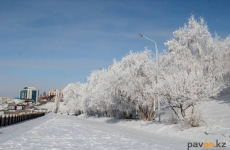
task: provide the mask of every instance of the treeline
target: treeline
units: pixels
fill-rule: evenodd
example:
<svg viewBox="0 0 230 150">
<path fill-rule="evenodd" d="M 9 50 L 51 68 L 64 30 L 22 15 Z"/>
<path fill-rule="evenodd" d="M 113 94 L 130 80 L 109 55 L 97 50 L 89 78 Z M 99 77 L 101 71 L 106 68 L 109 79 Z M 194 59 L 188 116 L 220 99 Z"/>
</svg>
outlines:
<svg viewBox="0 0 230 150">
<path fill-rule="evenodd" d="M 156 82 L 156 60 L 153 53 L 146 48 L 140 52 L 131 52 L 120 61 L 116 61 L 107 69 L 96 70 L 92 72 L 86 83 L 74 83 L 67 85 L 63 91 L 64 97 L 64 103 L 55 102 L 55 112 L 80 114 L 78 113 L 83 113 L 93 115 L 109 116 L 119 118 L 136 118 L 137 116 L 141 119 L 148 121 L 155 119 L 158 108 L 157 102 L 160 101 L 161 106 L 170 107 L 172 111 L 179 119 L 184 120 L 196 112 L 195 106 L 202 102 L 214 97 L 226 86 L 224 79 L 229 73 L 229 68 L 230 36 L 225 39 L 221 39 L 216 35 L 214 38 L 209 32 L 208 27 L 203 18 L 196 20 L 192 15 L 187 24 L 177 30 L 173 34 L 175 37 L 164 44 L 169 47 L 164 53 L 158 57 L 158 82 Z"/>
</svg>

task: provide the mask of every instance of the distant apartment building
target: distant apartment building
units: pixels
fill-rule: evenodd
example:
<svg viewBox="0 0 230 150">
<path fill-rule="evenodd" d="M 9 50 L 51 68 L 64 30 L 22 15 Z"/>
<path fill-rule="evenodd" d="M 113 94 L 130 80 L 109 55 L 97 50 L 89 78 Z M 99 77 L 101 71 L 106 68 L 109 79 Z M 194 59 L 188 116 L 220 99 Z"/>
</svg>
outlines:
<svg viewBox="0 0 230 150">
<path fill-rule="evenodd" d="M 49 90 L 49 95 L 48 96 L 53 98 L 51 98 L 51 100 L 55 100 L 56 96 L 56 90 L 52 89 L 53 90 Z M 64 90 L 61 89 L 59 90 L 58 91 L 61 102 L 63 99 L 63 95 L 62 91 Z M 52 96 L 53 96 L 54 97 L 52 97 Z"/>
<path fill-rule="evenodd" d="M 39 98 L 39 90 L 33 87 L 24 87 L 21 91 L 20 89 L 20 93 L 19 93 L 21 101 L 22 100 L 24 100 L 28 102 L 30 101 L 31 102 L 38 102 Z"/>
</svg>

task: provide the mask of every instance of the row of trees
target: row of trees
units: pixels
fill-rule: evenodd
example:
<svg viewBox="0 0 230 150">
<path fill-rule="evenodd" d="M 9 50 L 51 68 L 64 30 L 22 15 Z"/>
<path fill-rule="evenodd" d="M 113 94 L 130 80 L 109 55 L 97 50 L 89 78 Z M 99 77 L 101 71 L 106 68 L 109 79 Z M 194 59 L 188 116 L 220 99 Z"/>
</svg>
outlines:
<svg viewBox="0 0 230 150">
<path fill-rule="evenodd" d="M 229 72 L 229 68 L 230 36 L 223 40 L 216 35 L 212 37 L 203 18 L 196 20 L 192 15 L 187 24 L 177 30 L 173 34 L 175 37 L 164 44 L 169 48 L 158 59 L 159 63 L 158 74 L 158 83 L 156 83 L 156 61 L 154 56 L 151 51 L 146 48 L 141 52 L 131 52 L 118 62 L 115 59 L 113 64 L 107 69 L 96 70 L 92 72 L 86 83 L 74 83 L 67 85 L 63 91 L 64 97 L 64 102 L 57 106 L 57 111 L 64 113 L 73 113 L 77 114 L 83 112 L 90 115 L 98 115 L 109 116 L 119 118 L 133 118 L 138 117 L 146 121 L 150 121 L 156 117 L 157 106 L 155 106 L 155 102 L 159 100 L 162 106 L 171 108 L 177 117 L 181 119 L 185 119 L 188 112 L 194 113 L 194 107 L 201 102 L 216 96 L 224 88 L 225 84 L 224 78 Z"/>
</svg>

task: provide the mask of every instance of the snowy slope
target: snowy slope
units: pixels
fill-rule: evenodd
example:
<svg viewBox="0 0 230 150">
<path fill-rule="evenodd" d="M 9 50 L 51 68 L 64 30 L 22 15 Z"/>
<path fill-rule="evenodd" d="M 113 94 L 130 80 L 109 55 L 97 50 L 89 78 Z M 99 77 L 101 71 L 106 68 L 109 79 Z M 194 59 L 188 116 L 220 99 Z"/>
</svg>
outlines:
<svg viewBox="0 0 230 150">
<path fill-rule="evenodd" d="M 115 119 L 101 118 L 91 117 L 84 115 L 78 116 L 82 118 L 86 118 L 90 120 L 125 126 L 129 128 L 135 128 L 136 130 L 140 130 L 150 132 L 154 134 L 167 136 L 172 137 L 182 138 L 188 141 L 193 142 L 214 142 L 218 139 L 219 141 L 226 142 L 229 148 L 230 146 L 230 88 L 229 88 L 222 92 L 220 96 L 214 100 L 208 101 L 200 105 L 199 110 L 202 114 L 203 117 L 207 123 L 207 125 L 202 127 L 197 127 L 183 130 L 177 125 L 169 125 L 165 123 L 163 119 L 162 123 L 154 122 L 148 122 L 131 120 L 119 120 Z M 164 118 L 166 116 L 161 117 Z"/>
</svg>

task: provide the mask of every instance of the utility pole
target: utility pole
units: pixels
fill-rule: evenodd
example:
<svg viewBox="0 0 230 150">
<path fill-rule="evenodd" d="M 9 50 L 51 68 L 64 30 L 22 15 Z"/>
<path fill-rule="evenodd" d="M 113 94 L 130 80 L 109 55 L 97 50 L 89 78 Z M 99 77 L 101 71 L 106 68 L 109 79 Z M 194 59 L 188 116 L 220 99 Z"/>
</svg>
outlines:
<svg viewBox="0 0 230 150">
<path fill-rule="evenodd" d="M 139 34 L 139 36 L 144 38 L 150 41 L 155 43 L 156 58 L 156 84 L 158 84 L 158 54 L 157 43 L 153 40 L 150 39 L 146 37 L 141 34 Z M 159 122 L 161 122 L 161 113 L 160 100 L 158 99 L 158 95 L 156 95 L 156 97 L 158 101 L 158 106 L 159 118 Z M 154 112 L 155 110 L 155 99 L 154 101 Z"/>
</svg>

